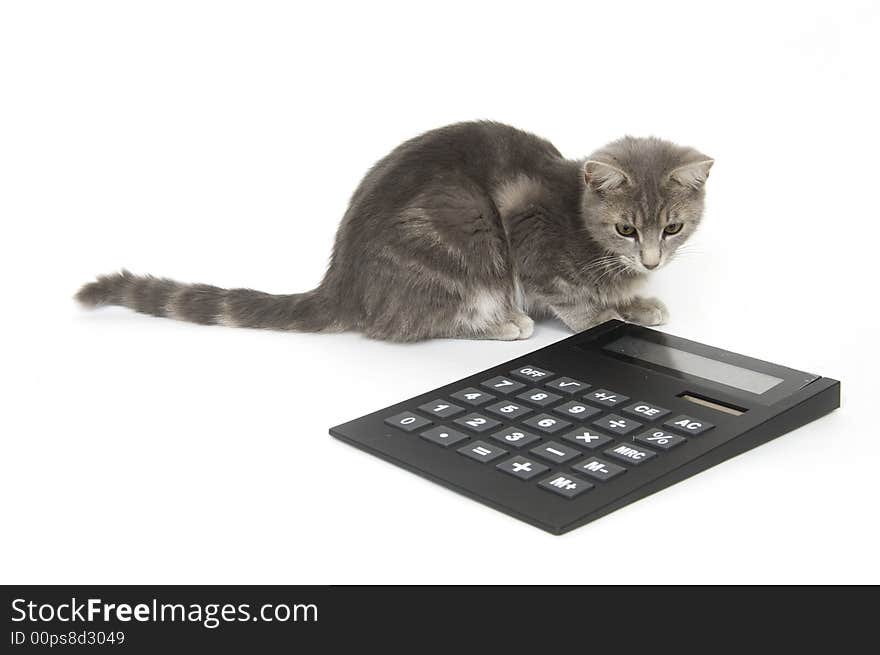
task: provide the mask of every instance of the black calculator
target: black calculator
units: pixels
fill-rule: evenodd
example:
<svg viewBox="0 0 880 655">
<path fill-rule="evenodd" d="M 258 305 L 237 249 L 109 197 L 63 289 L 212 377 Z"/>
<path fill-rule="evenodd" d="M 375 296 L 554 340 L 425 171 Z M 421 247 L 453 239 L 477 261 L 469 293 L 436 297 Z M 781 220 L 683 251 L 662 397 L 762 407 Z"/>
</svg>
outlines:
<svg viewBox="0 0 880 655">
<path fill-rule="evenodd" d="M 620 321 L 610 321 L 572 337 L 384 409 L 330 429 L 330 435 L 521 520 L 555 534 L 565 533 L 820 417 L 839 407 L 840 382 L 737 354 Z"/>
</svg>

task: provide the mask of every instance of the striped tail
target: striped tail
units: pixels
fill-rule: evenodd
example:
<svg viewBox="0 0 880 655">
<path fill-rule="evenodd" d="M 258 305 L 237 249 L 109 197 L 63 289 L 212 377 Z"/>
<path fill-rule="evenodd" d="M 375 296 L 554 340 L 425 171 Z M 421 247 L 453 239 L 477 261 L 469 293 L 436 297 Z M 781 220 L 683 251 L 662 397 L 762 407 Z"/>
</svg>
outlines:
<svg viewBox="0 0 880 655">
<path fill-rule="evenodd" d="M 334 314 L 330 303 L 322 296 L 320 288 L 306 293 L 275 295 L 248 289 L 226 289 L 204 284 L 183 284 L 172 280 L 150 276 L 136 276 L 124 270 L 119 273 L 98 277 L 96 281 L 84 285 L 74 297 L 83 305 L 90 308 L 106 305 L 124 306 L 142 313 L 192 322 L 200 324 L 315 332 L 320 331 L 340 331 L 350 327 L 341 324 Z"/>
</svg>

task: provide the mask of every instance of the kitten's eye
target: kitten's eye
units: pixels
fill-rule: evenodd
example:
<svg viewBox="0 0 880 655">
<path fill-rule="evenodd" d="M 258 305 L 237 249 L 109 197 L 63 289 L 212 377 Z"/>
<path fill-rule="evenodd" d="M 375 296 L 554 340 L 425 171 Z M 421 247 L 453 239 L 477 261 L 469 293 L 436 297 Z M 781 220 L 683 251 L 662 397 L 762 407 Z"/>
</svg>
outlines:
<svg viewBox="0 0 880 655">
<path fill-rule="evenodd" d="M 637 231 L 633 225 L 626 223 L 617 223 L 615 227 L 617 231 L 621 236 L 628 237 L 633 237 Z"/>
<path fill-rule="evenodd" d="M 677 234 L 681 231 L 683 227 L 683 223 L 671 223 L 666 225 L 664 229 L 664 233 L 668 235 L 672 235 Z"/>
</svg>

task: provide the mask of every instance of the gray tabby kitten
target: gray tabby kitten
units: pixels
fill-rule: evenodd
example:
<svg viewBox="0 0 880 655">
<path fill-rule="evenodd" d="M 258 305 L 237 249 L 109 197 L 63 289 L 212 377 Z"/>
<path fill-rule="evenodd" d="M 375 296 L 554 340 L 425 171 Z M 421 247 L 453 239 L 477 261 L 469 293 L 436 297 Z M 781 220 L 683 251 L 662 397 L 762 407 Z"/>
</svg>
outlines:
<svg viewBox="0 0 880 655">
<path fill-rule="evenodd" d="M 433 130 L 401 144 L 369 171 L 354 193 L 339 228 L 328 271 L 318 288 L 304 293 L 273 295 L 248 289 L 225 289 L 203 284 L 188 285 L 165 279 L 121 273 L 101 277 L 81 289 L 76 298 L 86 306 L 123 305 L 140 312 L 204 324 L 319 332 L 359 330 L 371 338 L 405 342 L 440 337 L 514 340 L 531 336 L 534 318 L 555 315 L 576 333 L 613 317 L 645 325 L 663 324 L 668 314 L 661 301 L 634 295 L 647 273 L 665 264 L 696 229 L 702 216 L 705 183 L 713 161 L 695 150 L 653 138 L 622 137 L 582 161 L 566 160 L 550 142 L 507 125 L 491 122 L 467 122 Z"/>
</svg>

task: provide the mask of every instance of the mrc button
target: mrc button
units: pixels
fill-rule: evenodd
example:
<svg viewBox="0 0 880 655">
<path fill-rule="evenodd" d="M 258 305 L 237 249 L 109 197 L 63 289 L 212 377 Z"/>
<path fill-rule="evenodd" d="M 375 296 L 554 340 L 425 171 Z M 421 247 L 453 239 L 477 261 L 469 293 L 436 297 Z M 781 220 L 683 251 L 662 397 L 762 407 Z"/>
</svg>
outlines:
<svg viewBox="0 0 880 655">
<path fill-rule="evenodd" d="M 628 406 L 622 409 L 622 412 L 635 417 L 645 419 L 650 421 L 661 419 L 670 413 L 667 409 L 643 401 L 639 401 Z"/>
<path fill-rule="evenodd" d="M 605 450 L 605 454 L 616 459 L 636 465 L 640 464 L 655 456 L 657 454 L 650 450 L 632 445 L 628 443 L 621 443 L 613 447 Z"/>
<path fill-rule="evenodd" d="M 663 424 L 666 427 L 681 433 L 689 435 L 698 435 L 714 427 L 714 424 L 708 422 L 700 419 L 695 419 L 682 414 L 667 421 Z"/>
</svg>

